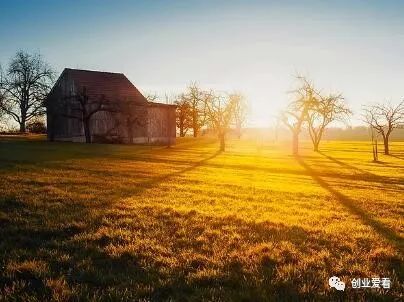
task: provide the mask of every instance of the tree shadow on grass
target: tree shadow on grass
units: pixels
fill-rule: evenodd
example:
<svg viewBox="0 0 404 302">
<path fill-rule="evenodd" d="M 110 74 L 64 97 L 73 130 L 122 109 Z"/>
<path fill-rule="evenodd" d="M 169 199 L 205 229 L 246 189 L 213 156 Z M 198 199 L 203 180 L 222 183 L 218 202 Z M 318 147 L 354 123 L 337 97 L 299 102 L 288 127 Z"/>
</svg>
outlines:
<svg viewBox="0 0 404 302">
<path fill-rule="evenodd" d="M 46 218 L 44 212 L 29 212 L 25 202 L 10 199 L 0 202 L 0 210 L 8 211 L 11 217 L 20 215 L 21 210 L 25 209 L 24 220 L 9 221 L 0 231 L 0 244 L 5 250 L 0 255 L 0 262 L 5 269 L 0 275 L 0 299 L 3 287 L 9 288 L 5 294 L 9 299 L 16 298 L 21 294 L 41 300 L 51 300 L 52 292 L 47 283 L 46 279 L 62 277 L 72 287 L 76 289 L 74 294 L 87 296 L 96 294 L 98 299 L 114 296 L 125 302 L 139 299 L 166 300 L 173 299 L 186 300 L 187 296 L 192 295 L 201 298 L 210 291 L 221 288 L 223 293 L 228 293 L 236 297 L 244 293 L 239 290 L 242 286 L 250 298 L 262 296 L 261 289 L 245 280 L 242 264 L 235 259 L 229 259 L 220 267 L 211 267 L 220 270 L 220 274 L 198 278 L 191 282 L 186 277 L 211 266 L 207 252 L 214 253 L 208 247 L 204 248 L 194 239 L 206 231 L 209 226 L 216 230 L 209 239 L 218 243 L 220 231 L 235 223 L 234 227 L 245 236 L 249 231 L 256 232 L 255 236 L 271 239 L 275 236 L 294 238 L 301 244 L 307 235 L 299 228 L 285 229 L 280 226 L 266 226 L 262 229 L 253 225 L 245 225 L 239 221 L 200 216 L 195 213 L 180 213 L 169 209 L 146 207 L 126 212 L 131 218 L 130 223 L 111 204 L 109 208 L 102 207 L 98 213 L 87 211 L 86 207 L 77 208 L 65 207 L 67 212 L 74 210 L 76 220 L 85 222 L 82 228 L 63 227 L 63 220 L 57 221 L 58 215 L 54 216 L 50 213 Z M 139 229 L 146 237 L 144 242 L 128 240 L 113 232 L 117 228 L 134 232 Z M 170 267 L 170 257 L 176 257 L 176 253 L 193 250 L 188 263 L 179 263 L 179 267 Z M 262 272 L 270 280 L 276 262 L 267 259 L 262 264 Z M 35 264 L 46 262 L 47 271 L 41 271 L 34 265 L 26 266 L 27 261 L 31 261 Z M 111 246 L 118 249 L 125 249 L 115 256 L 107 252 L 107 248 Z M 97 236 L 97 231 L 102 228 L 112 231 L 101 236 Z M 10 262 L 17 263 L 15 270 L 6 268 Z M 297 297 L 296 288 L 291 286 L 288 291 Z M 166 251 L 161 252 L 160 246 L 164 246 Z M 40 224 L 41 219 L 49 224 Z M 60 255 L 69 255 L 63 259 Z M 106 223 L 101 217 L 107 218 Z M 80 238 L 84 233 L 85 239 Z"/>
<path fill-rule="evenodd" d="M 401 179 L 393 178 L 395 177 L 382 176 L 375 174 L 352 165 L 344 162 L 340 160 L 326 154 L 322 152 L 317 152 L 320 154 L 324 157 L 333 162 L 341 166 L 342 167 L 352 170 L 358 173 L 360 175 L 355 175 L 350 179 L 355 180 L 357 179 L 362 180 L 368 180 L 372 182 L 387 183 L 390 185 L 402 185 L 403 181 Z M 385 164 L 382 162 L 376 162 L 376 164 Z M 400 190 L 402 188 L 396 187 Z M 318 172 L 317 175 L 319 175 Z"/>
<path fill-rule="evenodd" d="M 344 245 L 337 245 L 321 232 L 309 231 L 297 226 L 289 226 L 267 222 L 261 223 L 248 222 L 234 217 L 217 217 L 199 214 L 195 211 L 179 212 L 167 207 L 148 207 L 125 208 L 115 204 L 96 213 L 79 207 L 71 208 L 67 205 L 65 211 L 75 211 L 75 219 L 84 222 L 81 227 L 64 226 L 58 215 L 47 215 L 45 211 L 31 214 L 0 230 L 3 239 L 0 244 L 7 244 L 4 254 L 0 254 L 0 261 L 3 265 L 13 261 L 20 263 L 32 260 L 36 263 L 46 263 L 47 271 L 39 271 L 34 267 L 20 267 L 9 272 L 0 272 L 0 283 L 9 288 L 9 299 L 16 298 L 14 290 L 45 301 L 51 300 L 53 291 L 46 280 L 57 279 L 65 280 L 70 288 L 74 289 L 72 300 L 84 300 L 91 295 L 100 300 L 133 301 L 140 299 L 155 301 L 194 301 L 209 300 L 232 301 L 268 301 L 286 298 L 290 300 L 307 299 L 312 300 L 321 296 L 315 291 L 310 293 L 302 292 L 305 281 L 301 279 L 301 271 L 295 271 L 285 281 L 276 277 L 276 268 L 280 266 L 297 265 L 300 257 L 309 257 L 314 251 L 327 249 L 334 259 L 345 249 Z M 323 276 L 318 272 L 312 270 L 311 275 L 318 287 L 318 293 L 323 289 Z M 14 201 L 11 205 L 15 215 L 24 204 Z M 37 224 L 36 220 L 48 221 L 49 225 Z M 101 236 L 98 230 L 107 230 Z M 129 239 L 125 234 L 124 230 L 130 233 Z M 7 206 L 4 202 L 0 208 Z"/>
<path fill-rule="evenodd" d="M 310 231 L 298 226 L 289 226 L 281 224 L 248 222 L 234 217 L 218 217 L 199 214 L 195 211 L 181 212 L 165 207 L 126 207 L 118 200 L 112 202 L 105 198 L 103 202 L 97 201 L 93 203 L 82 200 L 77 204 L 64 203 L 58 208 L 51 208 L 51 200 L 37 204 L 11 199 L 0 202 L 0 210 L 10 214 L 4 218 L 0 234 L 0 247 L 4 248 L 0 256 L 0 265 L 5 265 L 11 261 L 23 262 L 32 259 L 46 263 L 48 270 L 43 272 L 28 268 L 20 268 L 7 273 L 0 272 L 0 283 L 42 300 L 50 300 L 54 288 L 50 287 L 46 279 L 66 280 L 66 287 L 72 289 L 73 300 L 88 300 L 90 296 L 100 300 L 132 301 L 142 299 L 155 301 L 166 300 L 212 300 L 231 301 L 318 300 L 325 297 L 335 298 L 335 292 L 326 291 L 323 284 L 324 278 L 317 268 L 299 267 L 299 261 L 312 256 L 317 251 L 327 250 L 333 259 L 339 259 L 349 248 L 346 244 L 319 231 Z M 216 152 L 203 159 L 171 173 L 151 178 L 126 191 L 122 195 L 137 195 L 149 188 L 205 165 L 221 153 Z M 277 267 L 295 267 L 286 280 L 276 279 Z M 307 276 L 316 287 L 309 292 L 304 292 L 305 285 L 301 275 Z M 326 263 L 320 269 L 332 271 Z M 111 254 L 111 249 L 119 251 Z"/>
<path fill-rule="evenodd" d="M 91 159 L 96 160 L 100 158 L 114 158 L 116 152 L 125 157 L 136 156 L 141 153 L 149 151 L 151 148 L 156 149 L 164 147 L 159 146 L 148 146 L 142 145 L 134 147 L 130 145 L 96 144 L 92 144 L 65 142 L 31 141 L 21 140 L 23 141 L 3 141 L 0 146 L 0 169 L 4 169 L 11 168 L 18 165 L 36 165 L 40 166 L 77 159 Z"/>
<path fill-rule="evenodd" d="M 192 163 L 188 166 L 179 170 L 175 171 L 171 173 L 161 175 L 153 177 L 136 185 L 135 189 L 130 187 L 129 188 L 121 190 L 123 197 L 129 197 L 133 194 L 138 195 L 146 190 L 151 188 L 155 186 L 164 181 L 168 181 L 171 179 L 191 171 L 205 165 L 210 160 L 216 157 L 223 152 L 219 150 L 204 158 L 203 159 Z"/>
<path fill-rule="evenodd" d="M 171 158 L 177 152 L 186 152 L 187 155 L 191 154 L 194 156 L 204 156 L 211 153 L 211 151 L 202 152 L 195 149 L 190 149 L 189 144 L 180 144 L 171 148 L 169 153 L 165 152 L 166 146 L 150 145 L 127 145 L 105 144 L 93 144 L 62 142 L 34 141 L 20 140 L 9 140 L 11 141 L 0 140 L 0 170 L 11 170 L 17 166 L 34 165 L 39 167 L 37 168 L 55 167 L 59 165 L 68 168 L 72 160 L 83 160 L 88 159 L 92 160 L 103 159 L 115 159 L 139 161 L 149 161 L 164 162 L 177 161 Z M 168 157 L 167 159 L 156 159 L 156 156 L 162 149 Z M 205 146 L 210 148 L 214 146 L 212 142 L 208 142 Z M 177 162 L 187 164 L 186 160 Z M 82 170 L 80 166 L 77 170 Z"/>
<path fill-rule="evenodd" d="M 389 156 L 399 159 L 404 160 L 404 155 L 401 156 L 400 154 L 400 156 L 395 154 L 390 154 Z"/>
<path fill-rule="evenodd" d="M 187 166 L 182 170 L 166 175 L 168 177 L 172 177 L 189 171 L 197 167 L 202 166 L 214 169 L 238 170 L 247 171 L 257 171 L 265 173 L 295 175 L 310 176 L 308 172 L 304 170 L 290 168 L 286 168 L 285 166 L 275 168 L 269 167 L 260 167 L 253 164 L 243 164 L 239 162 L 235 164 L 207 162 L 220 154 L 220 152 L 211 153 L 208 157 L 200 161 L 192 162 L 185 160 L 179 160 L 168 158 L 163 159 L 149 156 L 145 157 L 140 156 L 129 160 L 132 162 L 141 162 L 160 163 L 178 166 Z M 324 177 L 340 178 L 352 180 L 358 180 L 372 182 L 388 183 L 394 185 L 398 185 L 403 184 L 401 180 L 394 177 L 381 176 L 370 173 L 363 170 L 357 169 L 360 173 L 355 175 L 336 173 L 328 171 L 322 171 L 318 174 Z M 52 163 L 50 167 L 61 169 L 82 171 L 82 167 L 75 167 L 71 165 Z M 101 175 L 105 172 L 101 170 L 87 169 L 85 171 Z M 157 177 L 159 180 L 160 178 L 164 179 L 165 176 Z M 116 176 L 118 172 L 113 172 Z M 347 165 L 351 168 L 354 166 Z M 146 185 L 149 181 L 145 181 Z M 149 182 L 154 182 L 153 180 Z"/>
<path fill-rule="evenodd" d="M 353 214 L 361 219 L 363 223 L 369 226 L 376 232 L 391 243 L 391 244 L 397 248 L 401 255 L 404 247 L 403 238 L 387 227 L 378 221 L 373 218 L 370 214 L 357 205 L 356 201 L 334 189 L 316 173 L 316 171 L 306 164 L 302 157 L 296 156 L 297 162 L 302 166 L 319 185 L 330 193 L 343 205 Z"/>
<path fill-rule="evenodd" d="M 32 217 L 16 222 L 14 227 L 9 226 L 0 233 L 7 236 L 8 246 L 6 253 L 0 255 L 1 262 L 32 260 L 45 263 L 49 271 L 39 272 L 29 267 L 5 273 L 0 272 L 0 280 L 3 285 L 11 287 L 17 282 L 26 282 L 15 287 L 23 293 L 45 301 L 51 300 L 54 290 L 46 280 L 57 279 L 65 280 L 68 288 L 72 289 L 69 301 L 84 300 L 91 296 L 102 301 L 136 301 L 140 299 L 147 301 L 287 301 L 308 300 L 333 300 L 343 297 L 355 297 L 355 290 L 342 293 L 328 290 L 324 276 L 340 272 L 347 278 L 347 268 L 335 272 L 333 262 L 350 253 L 350 244 L 317 230 L 309 230 L 298 226 L 267 222 L 249 222 L 234 216 L 223 217 L 206 215 L 193 211 L 177 211 L 169 207 L 157 206 L 142 206 L 130 207 L 117 203 L 96 212 L 67 206 L 66 211 L 75 211 L 75 219 L 85 222 L 81 227 L 64 226 L 57 216 L 47 216 L 46 211 L 35 217 L 56 224 L 50 230 L 48 225 L 34 225 L 27 223 Z M 303 266 L 299 264 L 325 250 L 329 255 L 324 263 L 313 263 Z M 371 300 L 380 294 L 373 292 L 361 292 L 362 299 Z M 16 260 L 11 257 L 20 248 L 27 252 Z M 289 270 L 288 275 L 278 276 L 278 270 Z M 23 205 L 16 203 L 12 205 L 16 210 Z M 16 243 L 11 239 L 17 236 L 21 237 Z M 10 289 L 10 300 L 15 297 Z M 311 291 L 306 289 L 307 284 L 311 285 Z M 391 294 L 397 296 L 397 290 Z"/>
<path fill-rule="evenodd" d="M 318 153 L 329 160 L 345 168 L 350 169 L 362 174 L 373 177 L 374 176 L 378 176 L 365 170 L 359 168 L 355 166 L 348 164 L 347 163 L 333 157 L 328 155 L 323 152 L 319 151 Z"/>
</svg>

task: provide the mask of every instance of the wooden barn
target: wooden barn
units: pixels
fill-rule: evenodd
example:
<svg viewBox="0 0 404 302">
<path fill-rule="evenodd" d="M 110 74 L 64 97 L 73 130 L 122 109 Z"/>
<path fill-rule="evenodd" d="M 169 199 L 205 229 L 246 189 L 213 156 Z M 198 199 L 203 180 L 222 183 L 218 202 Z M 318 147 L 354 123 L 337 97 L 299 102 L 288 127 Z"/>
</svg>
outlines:
<svg viewBox="0 0 404 302">
<path fill-rule="evenodd" d="M 148 101 L 130 81 L 122 73 L 116 73 L 71 69 L 65 68 L 46 99 L 47 115 L 48 139 L 61 141 L 113 143 L 168 144 L 175 144 L 176 131 L 175 106 Z"/>
</svg>

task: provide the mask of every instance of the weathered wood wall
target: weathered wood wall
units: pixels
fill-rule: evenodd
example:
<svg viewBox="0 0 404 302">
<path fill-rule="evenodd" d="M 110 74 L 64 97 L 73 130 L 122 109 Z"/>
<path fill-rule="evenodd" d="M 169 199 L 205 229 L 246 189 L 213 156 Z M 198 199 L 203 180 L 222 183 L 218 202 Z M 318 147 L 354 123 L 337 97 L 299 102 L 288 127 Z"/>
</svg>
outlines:
<svg viewBox="0 0 404 302">
<path fill-rule="evenodd" d="M 131 114 L 108 112 L 101 111 L 94 114 L 91 119 L 90 126 L 93 142 L 100 142 L 139 143 L 165 144 L 174 144 L 176 135 L 175 106 L 153 103 L 149 103 L 134 106 L 131 110 Z M 85 142 L 83 123 L 78 119 L 70 118 L 65 116 L 74 114 L 72 110 L 74 99 L 68 97 L 76 94 L 74 83 L 68 76 L 62 76 L 55 85 L 50 94 L 47 100 L 47 114 L 48 136 L 49 140 L 59 140 L 66 141 Z"/>
</svg>

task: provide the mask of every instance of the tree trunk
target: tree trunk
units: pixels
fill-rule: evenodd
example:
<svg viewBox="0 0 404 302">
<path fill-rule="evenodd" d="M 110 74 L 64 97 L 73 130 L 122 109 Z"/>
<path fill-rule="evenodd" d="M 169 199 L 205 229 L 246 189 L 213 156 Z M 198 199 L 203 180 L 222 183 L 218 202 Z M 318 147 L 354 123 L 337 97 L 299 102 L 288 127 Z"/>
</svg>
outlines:
<svg viewBox="0 0 404 302">
<path fill-rule="evenodd" d="M 293 140 L 292 145 L 293 143 L 292 149 L 293 155 L 298 155 L 298 151 L 299 137 L 298 133 L 295 133 L 294 131 L 293 136 Z"/>
<path fill-rule="evenodd" d="M 27 132 L 26 131 L 26 128 L 25 121 L 21 121 L 23 122 L 19 123 L 20 128 L 20 132 L 23 133 Z"/>
<path fill-rule="evenodd" d="M 319 141 L 315 141 L 314 143 L 313 141 L 314 147 L 314 151 L 317 152 L 319 151 Z"/>
<path fill-rule="evenodd" d="M 383 137 L 384 149 L 384 153 L 385 155 L 389 155 L 389 138 L 390 137 L 387 136 Z"/>
<path fill-rule="evenodd" d="M 375 149 L 376 157 L 376 161 L 378 161 L 378 148 L 377 139 L 375 142 Z"/>
<path fill-rule="evenodd" d="M 373 156 L 373 160 L 374 162 L 378 162 L 378 147 L 377 140 L 373 141 L 372 142 L 372 146 Z"/>
<path fill-rule="evenodd" d="M 180 137 L 184 137 L 184 126 L 182 122 L 181 121 L 179 129 L 180 131 Z"/>
<path fill-rule="evenodd" d="M 197 137 L 198 135 L 199 130 L 198 127 L 198 116 L 196 111 L 195 113 L 195 108 L 192 115 L 192 123 L 193 133 L 193 137 Z"/>
<path fill-rule="evenodd" d="M 25 133 L 26 131 L 26 116 L 25 112 L 22 111 L 21 114 L 21 122 L 19 124 L 20 128 L 20 132 Z"/>
<path fill-rule="evenodd" d="M 88 120 L 84 120 L 83 122 L 84 126 L 84 130 L 85 138 L 86 143 L 91 143 L 91 138 L 90 125 L 90 121 Z"/>
<path fill-rule="evenodd" d="M 20 129 L 20 132 L 25 133 L 26 131 L 26 127 L 27 111 L 26 107 L 27 108 L 28 101 L 24 96 L 24 100 L 21 105 L 23 107 L 20 107 L 21 117 L 19 125 Z"/>
<path fill-rule="evenodd" d="M 220 146 L 220 151 L 225 151 L 225 134 L 219 134 Z"/>
<path fill-rule="evenodd" d="M 309 125 L 309 132 L 310 136 L 313 146 L 313 150 L 316 152 L 318 152 L 318 147 L 320 139 L 319 139 L 316 131 L 312 125 Z"/>
</svg>

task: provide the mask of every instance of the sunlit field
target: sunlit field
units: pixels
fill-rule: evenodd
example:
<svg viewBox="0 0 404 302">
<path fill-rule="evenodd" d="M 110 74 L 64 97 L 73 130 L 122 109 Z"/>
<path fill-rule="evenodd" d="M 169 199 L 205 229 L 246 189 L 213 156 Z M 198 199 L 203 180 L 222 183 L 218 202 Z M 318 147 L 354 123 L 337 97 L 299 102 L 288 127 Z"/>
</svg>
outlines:
<svg viewBox="0 0 404 302">
<path fill-rule="evenodd" d="M 289 144 L 249 141 L 229 141 L 227 151 L 219 154 L 216 140 L 184 139 L 171 148 L 162 147 L 60 143 L 49 143 L 40 139 L 15 139 L 4 137 L 0 139 L 0 300 L 42 301 L 46 300 L 67 301 L 89 300 L 124 301 L 142 300 L 147 301 L 264 301 L 287 300 L 399 300 L 403 298 L 404 288 L 403 240 L 404 230 L 404 143 L 392 143 L 390 156 L 379 155 L 380 163 L 372 163 L 371 145 L 366 142 L 323 142 L 318 153 L 312 152 L 309 142 L 303 142 L 301 157 L 291 157 Z M 389 277 L 392 289 L 352 289 L 351 278 Z M 339 276 L 347 285 L 344 293 L 329 288 L 327 279 L 333 275 Z"/>
</svg>

